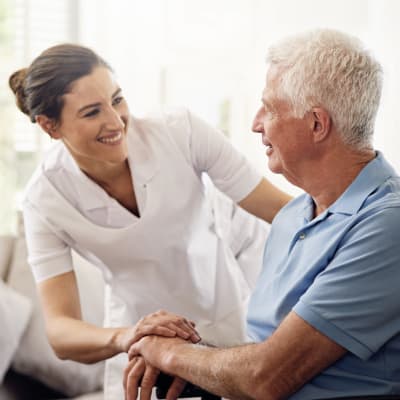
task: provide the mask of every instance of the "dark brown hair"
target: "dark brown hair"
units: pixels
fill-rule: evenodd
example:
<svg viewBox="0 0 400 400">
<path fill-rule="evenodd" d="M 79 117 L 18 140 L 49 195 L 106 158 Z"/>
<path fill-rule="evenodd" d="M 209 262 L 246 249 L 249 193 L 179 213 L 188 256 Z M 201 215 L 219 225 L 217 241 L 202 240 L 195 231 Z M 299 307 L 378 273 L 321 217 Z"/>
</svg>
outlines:
<svg viewBox="0 0 400 400">
<path fill-rule="evenodd" d="M 28 68 L 24 68 L 13 73 L 9 79 L 9 85 L 16 97 L 16 101 L 17 105 L 21 111 L 29 116 L 32 122 L 35 122 L 35 116 L 42 114 L 57 121 L 59 121 L 63 105 L 63 95 L 69 92 L 72 83 L 78 79 L 91 73 L 95 67 L 102 66 L 111 70 L 111 68 L 103 59 L 90 49 L 79 45 L 69 44 L 61 44 L 47 49 L 36 58 Z"/>
</svg>

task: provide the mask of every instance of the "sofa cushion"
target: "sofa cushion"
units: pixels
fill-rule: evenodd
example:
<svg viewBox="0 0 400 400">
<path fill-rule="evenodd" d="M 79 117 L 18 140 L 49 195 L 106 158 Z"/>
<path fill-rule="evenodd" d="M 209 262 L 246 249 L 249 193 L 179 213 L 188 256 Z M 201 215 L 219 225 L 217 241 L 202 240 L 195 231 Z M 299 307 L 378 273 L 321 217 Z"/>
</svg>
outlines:
<svg viewBox="0 0 400 400">
<path fill-rule="evenodd" d="M 31 312 L 31 304 L 30 300 L 4 284 L 4 282 L 0 279 L 0 319 L 1 323 L 0 336 L 0 350 L 1 354 L 0 359 L 0 385 L 2 384 L 4 376 L 8 369 L 12 359 L 20 343 L 21 338 L 27 326 Z"/>
<path fill-rule="evenodd" d="M 15 238 L 12 236 L 0 235 L 0 279 L 6 280 L 12 253 L 13 251 L 14 242 Z"/>
<path fill-rule="evenodd" d="M 100 363 L 87 365 L 71 361 L 58 359 L 51 348 L 46 337 L 44 320 L 31 270 L 27 263 L 27 253 L 25 239 L 21 236 L 16 239 L 12 261 L 9 272 L 8 283 L 11 287 L 29 297 L 33 304 L 33 313 L 27 329 L 21 340 L 20 345 L 15 355 L 12 366 L 17 372 L 34 377 L 48 386 L 69 396 L 74 396 L 94 391 L 102 387 L 104 364 Z M 78 284 L 81 291 L 85 294 L 81 299 L 83 316 L 89 322 L 102 324 L 103 314 L 102 280 L 97 271 L 90 265 L 77 265 L 76 269 Z"/>
</svg>

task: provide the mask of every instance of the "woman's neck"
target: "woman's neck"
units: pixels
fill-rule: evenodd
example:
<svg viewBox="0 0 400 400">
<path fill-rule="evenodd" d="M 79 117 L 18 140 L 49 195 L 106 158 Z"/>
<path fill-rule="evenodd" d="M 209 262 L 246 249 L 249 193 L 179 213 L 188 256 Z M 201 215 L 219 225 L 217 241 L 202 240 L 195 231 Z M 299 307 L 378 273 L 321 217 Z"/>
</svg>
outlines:
<svg viewBox="0 0 400 400">
<path fill-rule="evenodd" d="M 80 168 L 89 178 L 95 182 L 104 189 L 108 191 L 113 188 L 117 185 L 119 181 L 128 175 L 130 176 L 130 170 L 128 160 L 126 160 L 121 163 L 100 163 L 96 165 L 91 165 L 90 167 L 84 166 L 80 166 Z"/>
</svg>

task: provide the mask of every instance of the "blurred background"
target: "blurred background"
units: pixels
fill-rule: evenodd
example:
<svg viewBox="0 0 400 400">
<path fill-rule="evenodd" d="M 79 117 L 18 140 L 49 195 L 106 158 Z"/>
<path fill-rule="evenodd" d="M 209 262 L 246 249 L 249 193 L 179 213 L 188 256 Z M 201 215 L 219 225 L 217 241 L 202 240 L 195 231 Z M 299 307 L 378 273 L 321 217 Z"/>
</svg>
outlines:
<svg viewBox="0 0 400 400">
<path fill-rule="evenodd" d="M 400 115 L 398 108 L 398 96 L 400 92 L 400 48 L 398 43 L 400 36 L 400 1 L 395 0 L 126 0 L 0 0 L 0 234 L 13 233 L 16 228 L 16 216 L 23 188 L 48 144 L 48 138 L 17 109 L 7 83 L 9 75 L 17 69 L 27 66 L 44 48 L 63 42 L 75 42 L 90 46 L 107 60 L 115 70 L 133 114 L 140 116 L 163 107 L 186 106 L 225 132 L 237 148 L 244 152 L 269 179 L 294 195 L 300 191 L 268 171 L 265 154 L 259 136 L 251 133 L 251 122 L 260 101 L 265 75 L 265 52 L 270 43 L 287 34 L 318 27 L 336 28 L 358 36 L 369 46 L 383 65 L 385 73 L 384 93 L 376 127 L 375 147 L 383 151 L 395 167 L 400 171 L 399 139 Z"/>
</svg>

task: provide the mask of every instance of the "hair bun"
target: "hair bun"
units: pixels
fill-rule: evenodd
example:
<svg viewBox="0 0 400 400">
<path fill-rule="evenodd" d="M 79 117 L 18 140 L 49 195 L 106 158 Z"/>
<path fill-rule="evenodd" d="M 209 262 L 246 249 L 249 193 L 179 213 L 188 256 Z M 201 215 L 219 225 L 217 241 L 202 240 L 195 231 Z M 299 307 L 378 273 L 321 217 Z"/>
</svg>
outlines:
<svg viewBox="0 0 400 400">
<path fill-rule="evenodd" d="M 25 79 L 27 75 L 27 68 L 23 68 L 15 72 L 10 76 L 9 81 L 9 85 L 14 94 L 16 98 L 16 102 L 18 107 L 21 111 L 29 116 L 30 112 L 26 104 L 26 96 L 24 88 L 25 84 Z"/>
</svg>

